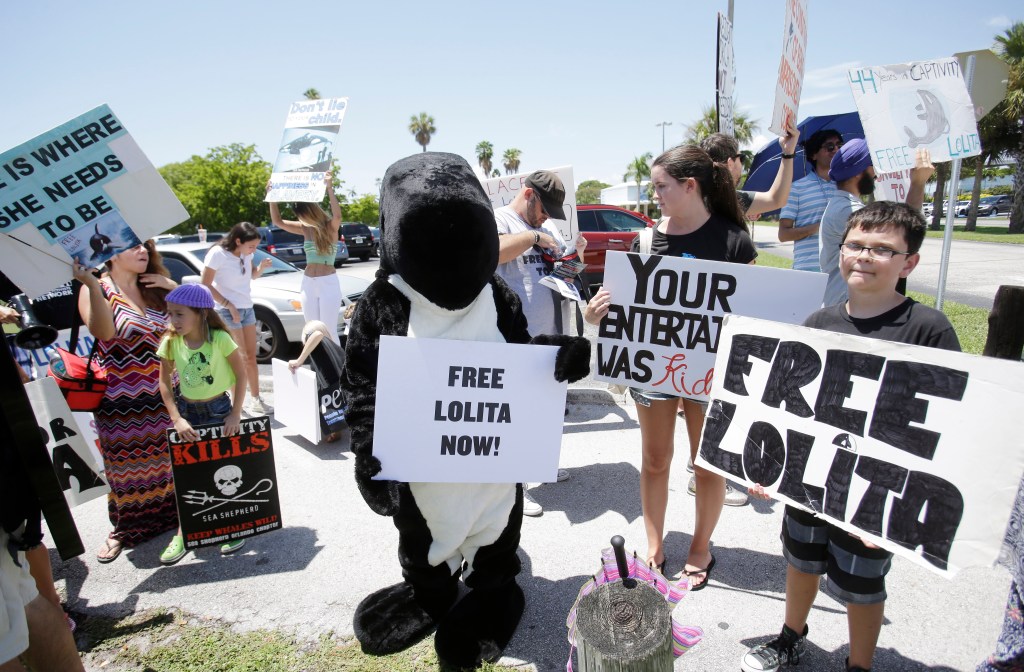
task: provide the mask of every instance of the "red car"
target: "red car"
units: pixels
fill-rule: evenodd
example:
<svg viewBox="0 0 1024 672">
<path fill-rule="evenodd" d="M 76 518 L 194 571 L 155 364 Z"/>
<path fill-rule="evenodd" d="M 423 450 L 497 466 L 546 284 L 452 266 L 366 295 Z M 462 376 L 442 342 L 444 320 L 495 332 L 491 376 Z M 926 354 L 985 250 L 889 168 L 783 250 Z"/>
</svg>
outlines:
<svg viewBox="0 0 1024 672">
<path fill-rule="evenodd" d="M 654 221 L 643 214 L 615 206 L 614 205 L 577 205 L 577 214 L 580 230 L 587 241 L 585 253 L 586 268 L 584 272 L 587 284 L 595 288 L 603 284 L 606 252 L 611 251 L 629 251 L 633 240 L 640 230 L 653 225 Z"/>
</svg>

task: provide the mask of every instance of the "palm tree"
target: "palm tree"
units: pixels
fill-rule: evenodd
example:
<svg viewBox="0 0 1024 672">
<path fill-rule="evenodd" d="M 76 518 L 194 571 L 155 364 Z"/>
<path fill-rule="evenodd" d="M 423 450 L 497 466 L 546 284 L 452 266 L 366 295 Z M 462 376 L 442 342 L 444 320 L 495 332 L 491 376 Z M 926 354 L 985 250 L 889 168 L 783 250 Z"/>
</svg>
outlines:
<svg viewBox="0 0 1024 672">
<path fill-rule="evenodd" d="M 311 87 L 304 92 L 304 97 L 308 100 L 317 100 L 321 98 L 320 92 L 315 88 Z"/>
<path fill-rule="evenodd" d="M 717 111 L 715 105 L 705 105 L 702 109 L 702 114 L 699 120 L 687 127 L 685 141 L 689 143 L 698 144 L 705 138 L 717 131 Z M 758 124 L 743 113 L 736 111 L 733 118 L 734 130 L 734 137 L 741 146 L 750 142 L 759 130 Z"/>
<path fill-rule="evenodd" d="M 996 35 L 996 50 L 1007 63 L 1010 71 L 1003 113 L 1007 124 L 1019 129 L 1024 113 L 1024 22 L 1018 21 L 1005 31 L 1005 35 Z M 1011 152 L 1016 162 L 1014 177 L 1013 209 L 1011 215 L 1009 230 L 1012 233 L 1024 232 L 1024 135 L 1021 136 Z"/>
<path fill-rule="evenodd" d="M 436 129 L 434 119 L 425 112 L 421 112 L 418 116 L 415 115 L 411 117 L 409 127 L 410 133 L 414 135 L 416 142 L 422 146 L 422 151 L 425 152 L 433 134 L 436 133 Z"/>
<path fill-rule="evenodd" d="M 514 148 L 508 148 L 503 154 L 503 165 L 507 175 L 511 175 L 519 170 L 521 150 Z"/>
<path fill-rule="evenodd" d="M 476 147 L 476 157 L 485 177 L 491 174 L 493 153 L 493 145 L 487 141 L 480 141 Z"/>
<path fill-rule="evenodd" d="M 496 167 L 492 172 L 490 176 L 492 178 L 497 178 L 501 176 L 500 172 Z"/>
<path fill-rule="evenodd" d="M 993 177 L 995 172 L 992 168 L 987 169 L 983 166 L 1004 154 L 1012 152 L 1021 145 L 1022 129 L 1020 123 L 1009 121 L 1004 109 L 1007 101 L 1004 100 L 978 122 L 979 137 L 982 151 L 976 158 L 973 170 L 962 171 L 962 176 L 972 172 L 975 177 L 970 206 L 965 224 L 965 231 L 976 231 L 977 210 L 981 189 L 982 177 Z"/>
<path fill-rule="evenodd" d="M 650 161 L 653 159 L 651 151 L 636 157 L 627 165 L 627 170 L 623 178 L 624 181 L 635 180 L 637 188 L 637 204 L 636 211 L 639 212 L 641 203 L 641 184 L 643 179 L 650 177 L 651 173 Z M 646 203 L 643 210 L 646 217 L 647 212 Z"/>
</svg>

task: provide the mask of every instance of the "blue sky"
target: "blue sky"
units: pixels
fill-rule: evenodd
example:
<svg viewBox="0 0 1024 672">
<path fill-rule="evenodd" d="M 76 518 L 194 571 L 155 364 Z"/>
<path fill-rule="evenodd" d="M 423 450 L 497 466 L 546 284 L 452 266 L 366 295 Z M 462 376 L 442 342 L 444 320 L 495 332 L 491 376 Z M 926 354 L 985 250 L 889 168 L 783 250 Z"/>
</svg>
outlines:
<svg viewBox="0 0 1024 672">
<path fill-rule="evenodd" d="M 578 182 L 591 177 L 615 184 L 634 155 L 661 151 L 661 121 L 670 121 L 665 140 L 670 147 L 714 100 L 716 13 L 727 11 L 727 2 L 604 2 L 374 2 L 300 3 L 179 0 L 175 3 L 38 1 L 1 3 L 3 95 L 0 99 L 0 153 L 100 104 L 108 103 L 157 167 L 206 152 L 209 147 L 236 142 L 255 144 L 265 160 L 275 157 L 289 103 L 313 86 L 325 97 L 348 96 L 351 102 L 341 131 L 338 154 L 347 188 L 375 193 L 375 181 L 393 161 L 421 150 L 407 129 L 411 116 L 425 110 L 434 117 L 438 130 L 428 149 L 462 154 L 475 166 L 474 148 L 481 139 L 491 141 L 498 156 L 509 146 L 522 150 L 520 171 L 571 164 Z M 938 57 L 991 46 L 994 36 L 1024 16 L 1020 0 L 911 2 L 863 0 L 850 3 L 810 0 L 807 62 L 800 117 L 854 110 L 845 71 L 854 65 L 878 65 Z M 735 0 L 737 105 L 761 125 L 757 147 L 767 140 L 782 40 L 784 0 Z"/>
</svg>

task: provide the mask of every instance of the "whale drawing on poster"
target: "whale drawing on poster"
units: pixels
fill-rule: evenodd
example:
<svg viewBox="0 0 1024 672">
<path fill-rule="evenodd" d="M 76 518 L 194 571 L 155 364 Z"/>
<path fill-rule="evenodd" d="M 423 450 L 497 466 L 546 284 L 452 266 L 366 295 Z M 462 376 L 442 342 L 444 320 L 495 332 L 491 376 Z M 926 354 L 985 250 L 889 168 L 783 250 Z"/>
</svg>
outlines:
<svg viewBox="0 0 1024 672">
<path fill-rule="evenodd" d="M 348 97 L 297 101 L 290 104 L 280 147 L 274 162 L 270 186 L 265 201 L 270 202 L 320 202 L 325 195 L 324 175 L 331 167 L 342 122 L 348 107 Z"/>
<path fill-rule="evenodd" d="M 100 264 L 110 257 L 176 225 L 188 218 L 187 212 L 108 105 L 102 105 L 1 154 L 0 159 L 0 269 L 32 299 L 70 280 L 73 258 L 91 267 Z"/>
</svg>

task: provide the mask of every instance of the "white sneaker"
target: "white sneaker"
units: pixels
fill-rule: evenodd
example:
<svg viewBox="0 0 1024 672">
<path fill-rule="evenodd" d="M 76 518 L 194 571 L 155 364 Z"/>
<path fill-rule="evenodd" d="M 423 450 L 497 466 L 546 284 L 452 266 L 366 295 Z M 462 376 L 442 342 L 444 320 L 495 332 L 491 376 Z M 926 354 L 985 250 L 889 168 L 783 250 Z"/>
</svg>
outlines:
<svg viewBox="0 0 1024 672">
<path fill-rule="evenodd" d="M 570 479 L 570 475 L 568 470 L 559 468 L 557 471 L 557 482 L 564 482 Z"/>
<path fill-rule="evenodd" d="M 523 515 L 533 517 L 537 517 L 543 515 L 543 507 L 533 499 L 528 490 L 524 487 L 523 493 L 524 493 Z"/>
<path fill-rule="evenodd" d="M 248 415 L 253 416 L 268 415 L 273 413 L 274 411 L 273 407 L 266 403 L 262 398 L 263 397 L 250 397 L 244 404 L 243 409 Z"/>
<path fill-rule="evenodd" d="M 749 498 L 747 494 L 733 487 L 727 483 L 724 505 L 729 506 L 742 506 L 747 504 Z M 691 496 L 696 496 L 696 481 L 695 476 L 691 476 L 688 484 L 687 491 Z"/>
</svg>

